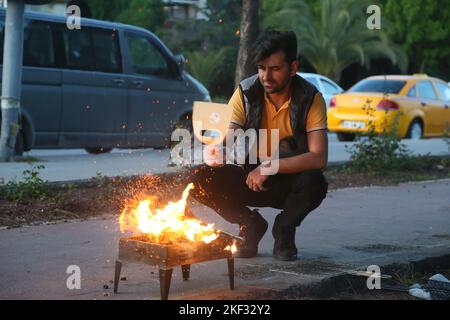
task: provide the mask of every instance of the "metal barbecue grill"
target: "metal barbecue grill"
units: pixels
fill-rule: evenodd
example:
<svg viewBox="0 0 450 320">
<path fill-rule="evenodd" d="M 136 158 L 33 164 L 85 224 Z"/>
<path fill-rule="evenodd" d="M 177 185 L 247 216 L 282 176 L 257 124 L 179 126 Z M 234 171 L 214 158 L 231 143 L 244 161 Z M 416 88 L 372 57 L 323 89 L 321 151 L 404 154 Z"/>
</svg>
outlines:
<svg viewBox="0 0 450 320">
<path fill-rule="evenodd" d="M 165 244 L 151 242 L 146 236 L 138 236 L 123 238 L 119 239 L 119 250 L 118 259 L 115 264 L 114 293 L 118 293 L 118 288 L 122 264 L 126 262 L 141 263 L 159 267 L 160 288 L 161 300 L 167 300 L 169 293 L 173 269 L 175 267 L 181 266 L 184 281 L 189 280 L 190 272 L 190 265 L 196 263 L 221 259 L 227 259 L 230 290 L 234 290 L 234 258 L 232 252 L 224 249 L 228 246 L 232 246 L 237 240 L 241 242 L 242 239 L 223 232 L 219 232 L 219 237 L 210 243 L 185 241 L 179 242 L 173 242 Z"/>
</svg>

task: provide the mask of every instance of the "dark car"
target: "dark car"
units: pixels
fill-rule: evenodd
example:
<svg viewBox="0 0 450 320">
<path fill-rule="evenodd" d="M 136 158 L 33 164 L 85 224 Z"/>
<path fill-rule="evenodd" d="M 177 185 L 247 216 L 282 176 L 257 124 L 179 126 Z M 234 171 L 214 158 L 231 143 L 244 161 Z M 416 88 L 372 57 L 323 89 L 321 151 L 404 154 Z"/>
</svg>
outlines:
<svg viewBox="0 0 450 320">
<path fill-rule="evenodd" d="M 176 124 L 191 117 L 193 101 L 210 101 L 209 93 L 204 86 L 184 71 L 182 56 L 175 56 L 151 31 L 128 25 L 81 18 L 81 29 L 70 30 L 67 26 L 66 17 L 46 14 L 25 13 L 25 25 L 21 111 L 21 129 L 17 141 L 16 153 L 20 153 L 35 148 L 83 148 L 92 153 L 108 152 L 113 148 L 164 147 L 169 144 L 170 134 Z M 5 22 L 5 11 L 0 9 L 0 62 L 2 65 Z"/>
</svg>

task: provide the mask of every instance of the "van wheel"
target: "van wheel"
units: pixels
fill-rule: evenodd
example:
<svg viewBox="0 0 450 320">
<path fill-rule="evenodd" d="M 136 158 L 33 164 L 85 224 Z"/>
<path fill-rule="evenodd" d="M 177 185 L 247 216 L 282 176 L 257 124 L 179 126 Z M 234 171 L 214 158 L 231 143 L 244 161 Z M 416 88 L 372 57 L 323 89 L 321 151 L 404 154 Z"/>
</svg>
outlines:
<svg viewBox="0 0 450 320">
<path fill-rule="evenodd" d="M 107 153 L 111 152 L 112 148 L 85 148 L 86 151 L 91 154 L 98 154 Z"/>
<path fill-rule="evenodd" d="M 338 141 L 343 142 L 351 142 L 355 140 L 356 136 L 356 134 L 348 133 L 337 133 L 337 135 Z"/>
<path fill-rule="evenodd" d="M 418 140 L 422 139 L 423 135 L 423 129 L 422 124 L 420 120 L 414 120 L 411 124 L 408 131 L 407 138 L 410 139 L 414 140 Z"/>
</svg>

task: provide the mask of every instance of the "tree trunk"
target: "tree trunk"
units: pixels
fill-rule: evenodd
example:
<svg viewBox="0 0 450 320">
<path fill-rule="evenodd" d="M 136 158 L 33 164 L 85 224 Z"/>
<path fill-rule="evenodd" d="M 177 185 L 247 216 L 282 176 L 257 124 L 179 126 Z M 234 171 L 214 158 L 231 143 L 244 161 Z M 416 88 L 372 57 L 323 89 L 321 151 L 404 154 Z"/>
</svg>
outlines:
<svg viewBox="0 0 450 320">
<path fill-rule="evenodd" d="M 256 66 L 252 64 L 251 49 L 258 36 L 259 30 L 259 0 L 242 0 L 242 15 L 240 33 L 240 42 L 239 53 L 236 67 L 235 78 L 235 88 L 239 85 L 240 81 L 251 75 L 255 74 L 257 70 Z"/>
<path fill-rule="evenodd" d="M 424 73 L 425 69 L 425 65 L 426 63 L 425 59 L 424 59 L 421 64 L 420 68 L 419 73 Z"/>
</svg>

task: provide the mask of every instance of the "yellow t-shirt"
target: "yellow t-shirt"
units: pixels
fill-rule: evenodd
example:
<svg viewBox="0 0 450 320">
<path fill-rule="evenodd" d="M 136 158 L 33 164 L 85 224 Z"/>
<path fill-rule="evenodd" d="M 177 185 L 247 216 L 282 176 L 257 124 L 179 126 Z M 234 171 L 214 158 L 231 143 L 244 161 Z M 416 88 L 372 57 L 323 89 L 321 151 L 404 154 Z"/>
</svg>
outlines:
<svg viewBox="0 0 450 320">
<path fill-rule="evenodd" d="M 261 129 L 268 129 L 268 138 L 267 155 L 270 155 L 271 144 L 270 141 L 271 134 L 270 130 L 277 129 L 279 130 L 279 141 L 289 136 L 293 136 L 293 131 L 291 125 L 289 108 L 291 104 L 291 100 L 287 101 L 278 111 L 270 100 L 266 94 L 265 96 L 265 106 L 261 122 Z M 327 118 L 326 105 L 321 93 L 317 93 L 314 99 L 307 116 L 306 131 L 310 132 L 318 130 L 327 130 Z M 238 88 L 234 93 L 229 102 L 229 104 L 233 109 L 233 113 L 231 122 L 243 127 L 246 121 L 245 107 L 243 104 L 242 94 L 240 89 Z"/>
</svg>

